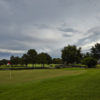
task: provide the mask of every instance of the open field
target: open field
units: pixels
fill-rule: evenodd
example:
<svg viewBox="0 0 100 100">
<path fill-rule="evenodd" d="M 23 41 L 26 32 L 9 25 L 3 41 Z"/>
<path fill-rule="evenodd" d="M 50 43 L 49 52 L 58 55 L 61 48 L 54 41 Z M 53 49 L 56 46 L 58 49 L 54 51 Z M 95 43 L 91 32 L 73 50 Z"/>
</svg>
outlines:
<svg viewBox="0 0 100 100">
<path fill-rule="evenodd" d="M 62 69 L 48 69 L 26 70 L 22 70 L 14 71 L 16 70 L 11 71 L 11 80 L 10 77 L 10 71 L 0 71 L 0 100 L 100 100 L 100 69 L 88 69 L 70 68 L 66 68 Z"/>
</svg>

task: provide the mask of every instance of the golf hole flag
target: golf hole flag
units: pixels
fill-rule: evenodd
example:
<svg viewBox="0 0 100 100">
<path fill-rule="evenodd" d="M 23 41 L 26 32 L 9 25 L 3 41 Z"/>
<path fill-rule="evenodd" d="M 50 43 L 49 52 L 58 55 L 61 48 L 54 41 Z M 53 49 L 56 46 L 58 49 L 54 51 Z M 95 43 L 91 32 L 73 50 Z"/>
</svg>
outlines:
<svg viewBox="0 0 100 100">
<path fill-rule="evenodd" d="M 10 62 L 8 62 L 7 65 L 10 65 Z"/>
</svg>

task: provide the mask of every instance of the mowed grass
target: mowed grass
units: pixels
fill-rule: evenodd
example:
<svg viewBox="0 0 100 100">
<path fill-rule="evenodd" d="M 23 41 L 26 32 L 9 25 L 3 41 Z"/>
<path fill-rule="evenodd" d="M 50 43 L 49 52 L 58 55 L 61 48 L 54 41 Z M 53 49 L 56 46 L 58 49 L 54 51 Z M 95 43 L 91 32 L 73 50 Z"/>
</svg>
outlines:
<svg viewBox="0 0 100 100">
<path fill-rule="evenodd" d="M 54 66 L 57 65 L 61 65 L 61 64 L 44 64 L 44 67 L 51 67 L 51 66 L 52 65 L 52 67 L 56 67 Z M 41 64 L 34 64 L 34 67 L 41 67 Z M 28 64 L 28 67 L 32 67 L 32 64 Z M 43 66 L 43 65 L 42 64 L 42 66 Z"/>
<path fill-rule="evenodd" d="M 22 65 L 18 64 L 17 67 L 15 66 L 17 65 L 13 65 L 13 67 L 11 68 L 25 68 L 26 66 L 27 65 L 20 66 Z M 56 65 L 60 65 L 60 64 L 44 64 L 44 67 L 51 67 L 51 66 L 52 65 L 52 67 L 56 67 L 54 66 Z M 1 65 L 0 68 L 10 68 L 10 65 Z M 41 67 L 41 64 L 34 64 L 34 67 Z M 28 64 L 27 67 L 33 67 L 33 65 L 32 64 Z M 43 68 L 43 65 L 42 66 Z"/>
<path fill-rule="evenodd" d="M 21 66 L 19 63 L 16 67 L 16 65 L 12 65 L 14 66 L 12 67 L 9 65 L 1 65 L 0 68 L 11 68 L 9 67 L 13 68 L 26 68 L 26 65 Z M 61 64 L 44 64 L 44 67 L 49 67 L 53 68 L 57 65 L 63 65 Z M 43 67 L 43 65 L 41 66 L 41 64 L 34 64 L 34 68 L 35 67 Z M 28 68 L 33 67 L 33 65 L 32 64 L 28 64 L 27 66 Z M 97 63 L 96 68 L 100 68 L 100 64 L 98 64 Z M 85 66 L 87 65 L 78 64 L 74 64 L 77 65 L 81 66 Z M 86 68 L 87 68 L 87 67 L 86 66 Z"/>
<path fill-rule="evenodd" d="M 100 69 L 88 69 L 70 68 L 67 68 L 63 69 L 47 69 L 27 70 L 15 71 L 11 71 L 11 80 L 10 77 L 10 71 L 0 71 L 0 100 L 100 100 Z"/>
<path fill-rule="evenodd" d="M 59 77 L 69 75 L 74 75 L 72 74 L 76 75 L 82 73 L 83 71 L 76 70 L 78 71 L 74 70 L 76 71 L 71 70 L 57 69 L 35 69 L 31 70 L 9 70 L 7 71 L 3 70 L 5 71 L 0 71 L 0 84 L 4 84 L 17 83 L 23 82 L 34 81 L 45 79 Z"/>
</svg>

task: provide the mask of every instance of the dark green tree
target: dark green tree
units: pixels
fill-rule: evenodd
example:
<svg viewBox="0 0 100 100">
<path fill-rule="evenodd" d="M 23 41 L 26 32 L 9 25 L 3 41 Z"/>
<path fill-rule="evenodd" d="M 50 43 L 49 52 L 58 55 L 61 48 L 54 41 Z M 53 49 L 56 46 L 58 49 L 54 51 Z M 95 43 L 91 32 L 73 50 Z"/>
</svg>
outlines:
<svg viewBox="0 0 100 100">
<path fill-rule="evenodd" d="M 89 66 L 88 67 L 88 68 L 92 68 L 96 66 L 97 64 L 97 60 L 91 57 L 86 57 L 88 58 L 84 58 L 82 62 L 82 64 Z"/>
<path fill-rule="evenodd" d="M 47 64 L 51 64 L 52 62 L 52 57 L 47 53 L 42 53 L 46 56 Z"/>
<path fill-rule="evenodd" d="M 29 62 L 32 63 L 33 68 L 35 66 L 33 65 L 37 63 L 37 53 L 35 49 L 30 49 L 29 51 L 28 49 L 27 55 L 28 53 Z"/>
<path fill-rule="evenodd" d="M 92 45 L 91 52 L 94 58 L 99 59 L 100 59 L 100 43 L 96 43 L 93 47 Z"/>
<path fill-rule="evenodd" d="M 6 65 L 9 61 L 10 60 L 2 59 L 2 61 L 1 59 L 2 63 Z"/>
<path fill-rule="evenodd" d="M 48 63 L 48 61 L 46 55 L 44 53 L 40 53 L 39 55 L 38 53 L 38 63 L 41 64 L 41 68 L 43 64 L 43 68 L 44 66 L 44 64 Z"/>
<path fill-rule="evenodd" d="M 53 58 L 52 61 L 53 64 L 61 64 L 62 60 L 59 58 Z"/>
<path fill-rule="evenodd" d="M 5 64 L 1 61 L 3 60 L 0 60 L 0 66 L 3 65 Z"/>
<path fill-rule="evenodd" d="M 24 60 L 21 58 L 23 57 L 19 58 L 19 62 L 21 66 L 24 66 Z"/>
<path fill-rule="evenodd" d="M 28 55 L 27 54 L 23 54 L 22 58 L 21 59 L 23 64 L 27 65 L 26 66 L 26 68 L 29 61 L 28 60 Z"/>
<path fill-rule="evenodd" d="M 10 59 L 11 66 L 13 67 L 14 63 L 15 65 L 15 60 L 14 56 L 11 56 Z"/>
<path fill-rule="evenodd" d="M 61 57 L 63 62 L 67 62 L 67 64 L 71 63 L 71 64 L 75 62 L 77 63 L 81 62 L 82 56 L 81 52 L 81 48 L 80 46 L 77 50 L 77 48 L 74 44 L 73 46 L 69 45 L 65 47 L 64 47 L 61 52 L 62 52 Z"/>
<path fill-rule="evenodd" d="M 17 67 L 18 64 L 20 64 L 20 59 L 17 55 L 15 58 L 14 56 L 14 63 Z"/>
<path fill-rule="evenodd" d="M 92 54 L 88 52 L 86 52 L 85 57 L 92 57 Z"/>
<path fill-rule="evenodd" d="M 82 59 L 89 57 L 93 57 L 92 53 L 88 52 L 85 53 L 87 54 L 82 54 Z"/>
<path fill-rule="evenodd" d="M 52 61 L 53 64 L 56 64 L 56 58 L 53 58 Z"/>
</svg>

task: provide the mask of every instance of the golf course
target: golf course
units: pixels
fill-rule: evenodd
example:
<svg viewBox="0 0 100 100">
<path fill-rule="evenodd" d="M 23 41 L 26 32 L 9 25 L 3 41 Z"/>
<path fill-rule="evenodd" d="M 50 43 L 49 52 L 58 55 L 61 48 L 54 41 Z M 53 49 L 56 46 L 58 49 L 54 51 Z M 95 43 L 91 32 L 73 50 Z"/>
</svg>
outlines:
<svg viewBox="0 0 100 100">
<path fill-rule="evenodd" d="M 0 0 L 0 100 L 100 100 L 100 0 Z"/>
<path fill-rule="evenodd" d="M 61 69 L 44 69 L 26 70 L 1 70 L 0 73 L 0 100 L 100 100 L 100 69 L 98 68 L 85 69 L 81 68 L 63 68 Z"/>
</svg>

